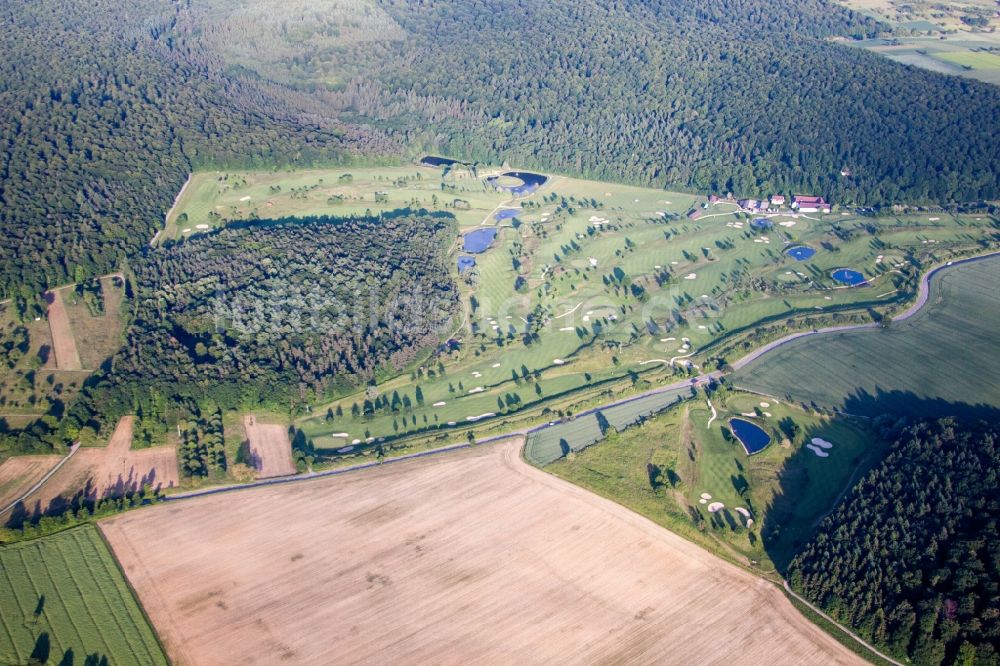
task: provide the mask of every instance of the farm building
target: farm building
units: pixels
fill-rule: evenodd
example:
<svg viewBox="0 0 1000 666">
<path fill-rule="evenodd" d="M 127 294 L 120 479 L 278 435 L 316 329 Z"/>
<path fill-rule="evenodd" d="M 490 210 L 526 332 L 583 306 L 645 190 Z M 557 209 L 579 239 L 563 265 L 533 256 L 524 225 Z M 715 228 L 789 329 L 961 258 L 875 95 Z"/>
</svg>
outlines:
<svg viewBox="0 0 1000 666">
<path fill-rule="evenodd" d="M 785 204 L 786 200 L 784 196 L 779 194 L 775 194 L 770 196 L 770 202 L 771 206 L 775 207 L 779 207 Z"/>
<path fill-rule="evenodd" d="M 803 195 L 794 195 L 792 202 L 792 208 L 804 213 L 814 213 L 818 212 L 829 213 L 831 210 L 831 205 L 825 201 L 823 197 L 819 196 Z"/>
<path fill-rule="evenodd" d="M 709 203 L 714 204 L 718 202 L 719 201 L 719 197 L 715 194 L 711 194 L 709 197 Z"/>
<path fill-rule="evenodd" d="M 753 199 L 741 199 L 736 202 L 742 208 L 750 210 L 757 210 L 760 206 L 760 201 Z"/>
</svg>

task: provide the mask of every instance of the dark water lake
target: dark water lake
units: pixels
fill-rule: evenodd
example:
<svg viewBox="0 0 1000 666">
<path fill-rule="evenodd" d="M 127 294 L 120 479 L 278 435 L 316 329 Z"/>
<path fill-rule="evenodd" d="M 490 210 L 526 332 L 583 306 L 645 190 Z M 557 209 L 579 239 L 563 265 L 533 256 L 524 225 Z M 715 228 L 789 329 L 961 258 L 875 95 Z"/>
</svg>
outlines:
<svg viewBox="0 0 1000 666">
<path fill-rule="evenodd" d="M 803 245 L 793 247 L 789 248 L 784 252 L 797 261 L 804 261 L 809 259 L 816 254 L 816 250 L 811 247 Z"/>
<path fill-rule="evenodd" d="M 463 251 L 476 254 L 484 252 L 491 244 L 495 238 L 497 233 L 496 228 L 490 227 L 477 229 L 466 234 L 463 239 Z"/>
<path fill-rule="evenodd" d="M 837 281 L 852 286 L 858 286 L 867 284 L 867 280 L 863 274 L 857 271 L 850 269 L 843 268 L 835 271 L 830 276 Z"/>
<path fill-rule="evenodd" d="M 729 423 L 734 434 L 740 442 L 748 455 L 752 455 L 759 452 L 768 446 L 771 440 L 770 435 L 757 425 L 744 419 L 732 418 Z"/>
<path fill-rule="evenodd" d="M 491 177 L 487 178 L 487 182 L 497 189 L 507 191 L 517 196 L 525 196 L 532 193 L 549 179 L 545 176 L 537 173 L 516 171 L 509 171 L 501 175 L 504 177 L 520 179 L 523 182 L 519 185 L 498 185 L 498 177 Z"/>
<path fill-rule="evenodd" d="M 420 160 L 420 163 L 426 166 L 437 167 L 447 166 L 461 163 L 459 160 L 443 157 L 427 155 Z"/>
</svg>

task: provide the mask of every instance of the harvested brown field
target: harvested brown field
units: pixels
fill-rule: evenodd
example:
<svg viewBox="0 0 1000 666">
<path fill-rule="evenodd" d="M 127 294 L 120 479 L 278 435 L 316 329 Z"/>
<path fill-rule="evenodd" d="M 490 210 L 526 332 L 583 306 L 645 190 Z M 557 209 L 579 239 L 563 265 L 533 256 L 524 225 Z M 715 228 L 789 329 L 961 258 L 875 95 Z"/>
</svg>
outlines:
<svg viewBox="0 0 1000 666">
<path fill-rule="evenodd" d="M 34 485 L 62 459 L 57 455 L 29 455 L 10 457 L 0 465 L 0 511 L 19 498 Z"/>
<path fill-rule="evenodd" d="M 53 343 L 53 348 L 57 369 L 62 370 L 80 370 L 82 366 L 72 328 L 66 308 L 59 290 L 46 292 L 46 299 L 48 304 L 47 315 Z"/>
<path fill-rule="evenodd" d="M 147 484 L 154 489 L 162 489 L 178 485 L 178 470 L 176 450 L 174 446 L 163 446 L 144 449 L 131 450 L 132 434 L 134 417 L 126 416 L 119 421 L 107 447 L 83 447 L 38 490 L 30 496 L 25 503 L 29 510 L 47 511 L 53 504 L 81 493 L 92 499 L 121 495 L 127 491 L 136 490 Z"/>
<path fill-rule="evenodd" d="M 251 414 L 244 417 L 243 426 L 249 445 L 249 452 L 251 465 L 257 472 L 258 478 L 263 478 L 288 475 L 296 473 L 296 469 L 292 459 L 291 446 L 286 425 L 261 423 L 257 421 L 255 416 Z"/>
<path fill-rule="evenodd" d="M 515 441 L 326 478 L 191 499 L 116 516 L 101 525 L 175 664 L 356 663 L 640 663 L 850 664 L 863 662 L 800 615 L 776 588 L 613 503 L 531 467 L 520 459 L 520 442 Z"/>
</svg>

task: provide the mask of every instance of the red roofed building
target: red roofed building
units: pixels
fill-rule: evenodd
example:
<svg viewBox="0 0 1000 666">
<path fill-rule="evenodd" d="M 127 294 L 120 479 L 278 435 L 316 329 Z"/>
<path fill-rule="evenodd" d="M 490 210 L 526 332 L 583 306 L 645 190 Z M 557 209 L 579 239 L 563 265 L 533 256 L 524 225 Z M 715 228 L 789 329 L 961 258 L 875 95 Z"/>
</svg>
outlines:
<svg viewBox="0 0 1000 666">
<path fill-rule="evenodd" d="M 771 195 L 770 200 L 770 204 L 773 206 L 781 206 L 785 204 L 786 200 L 783 195 L 775 194 L 776 195 Z"/>
<path fill-rule="evenodd" d="M 827 213 L 831 212 L 831 205 L 825 201 L 823 197 L 806 195 L 794 195 L 792 202 L 792 208 L 804 213 L 813 213 L 820 212 Z"/>
</svg>

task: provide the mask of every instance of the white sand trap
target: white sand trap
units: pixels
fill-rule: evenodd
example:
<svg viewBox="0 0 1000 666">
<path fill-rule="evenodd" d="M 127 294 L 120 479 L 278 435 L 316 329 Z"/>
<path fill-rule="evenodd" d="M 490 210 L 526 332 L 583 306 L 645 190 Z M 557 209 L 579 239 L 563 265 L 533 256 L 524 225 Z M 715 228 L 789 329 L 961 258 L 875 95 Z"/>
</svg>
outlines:
<svg viewBox="0 0 1000 666">
<path fill-rule="evenodd" d="M 771 405 L 767 402 L 763 402 L 763 401 L 759 403 L 761 408 L 767 408 Z"/>
<path fill-rule="evenodd" d="M 491 417 L 495 416 L 495 413 L 489 412 L 483 414 L 475 416 L 467 416 L 466 419 L 467 421 L 474 422 L 482 419 Z"/>
<path fill-rule="evenodd" d="M 577 330 L 573 327 L 563 327 L 559 329 L 559 330 L 563 332 Z"/>
<path fill-rule="evenodd" d="M 828 458 L 830 454 L 818 447 L 812 444 L 807 444 L 806 447 L 813 451 L 815 455 L 821 458 Z"/>
<path fill-rule="evenodd" d="M 495 324 L 494 324 L 491 326 L 492 330 L 496 331 L 499 330 L 499 325 Z"/>
<path fill-rule="evenodd" d="M 582 319 L 583 322 L 589 322 L 590 320 L 590 316 L 588 315 L 584 315 Z"/>
<path fill-rule="evenodd" d="M 556 365 L 561 365 L 565 363 L 566 362 L 561 359 L 553 359 L 552 363 Z"/>
<path fill-rule="evenodd" d="M 364 440 L 368 443 L 372 443 L 375 441 L 375 437 L 371 436 L 365 439 L 367 440 Z"/>
<path fill-rule="evenodd" d="M 735 507 L 735 511 L 746 518 L 751 518 L 751 514 L 750 511 L 743 507 Z"/>
<path fill-rule="evenodd" d="M 700 325 L 697 327 L 701 330 L 707 330 L 707 326 L 703 325 Z"/>
<path fill-rule="evenodd" d="M 941 219 L 938 217 L 930 217 L 929 220 L 930 221 L 935 222 L 933 221 L 938 221 Z"/>
<path fill-rule="evenodd" d="M 610 197 L 613 195 L 609 192 L 605 192 L 604 195 L 606 197 Z"/>
<path fill-rule="evenodd" d="M 811 438 L 811 444 L 815 445 L 824 449 L 829 449 L 833 447 L 832 443 L 824 439 L 817 437 Z"/>
<path fill-rule="evenodd" d="M 513 318 L 511 315 L 509 315 L 505 317 L 505 319 L 510 320 Z"/>
<path fill-rule="evenodd" d="M 597 267 L 598 265 L 598 261 L 596 258 L 590 257 L 588 258 L 589 264 L 593 267 Z"/>
<path fill-rule="evenodd" d="M 448 420 L 447 425 L 452 426 L 454 426 L 458 424 L 454 421 L 449 421 Z"/>
<path fill-rule="evenodd" d="M 699 502 L 701 504 L 707 504 L 708 500 L 704 499 L 700 499 Z"/>
<path fill-rule="evenodd" d="M 190 233 L 191 231 L 191 229 L 190 228 L 186 228 L 182 230 L 182 233 Z"/>
<path fill-rule="evenodd" d="M 688 347 L 684 346 L 677 349 L 678 352 L 682 352 L 687 351 Z"/>
<path fill-rule="evenodd" d="M 472 374 L 472 376 L 476 378 L 480 378 L 482 376 L 481 372 L 477 371 L 474 371 L 470 374 Z"/>
<path fill-rule="evenodd" d="M 681 338 L 683 342 L 688 343 L 690 342 L 690 338 L 688 337 L 683 337 Z"/>
<path fill-rule="evenodd" d="M 769 412 L 764 411 L 763 414 L 764 416 L 769 418 L 772 417 L 772 414 Z"/>
<path fill-rule="evenodd" d="M 666 213 L 662 211 L 656 211 L 656 214 L 661 217 L 666 217 Z"/>
<path fill-rule="evenodd" d="M 480 386 L 469 390 L 468 393 L 471 394 L 479 393 L 485 391 L 484 387 Z"/>
<path fill-rule="evenodd" d="M 752 526 L 754 524 L 754 520 L 751 518 L 752 519 L 747 519 L 747 520 L 746 524 L 748 528 Z"/>
<path fill-rule="evenodd" d="M 211 228 L 208 226 L 210 225 L 205 224 L 199 224 L 194 228 L 203 230 Z"/>
<path fill-rule="evenodd" d="M 656 265 L 655 264 L 654 269 L 658 270 L 662 269 L 662 266 L 660 265 Z"/>
<path fill-rule="evenodd" d="M 754 241 L 752 242 L 758 243 L 762 243 L 765 242 L 760 239 L 754 239 Z"/>
<path fill-rule="evenodd" d="M 679 263 L 676 261 L 671 261 L 671 265 L 676 265 Z"/>
<path fill-rule="evenodd" d="M 593 216 L 593 214 L 589 219 L 588 221 L 591 222 L 596 222 L 600 220 L 601 218 L 597 216 Z"/>
<path fill-rule="evenodd" d="M 692 280 L 696 279 L 697 275 L 696 273 L 688 273 L 690 274 L 686 275 L 684 279 L 688 280 Z"/>
<path fill-rule="evenodd" d="M 740 414 L 745 417 L 755 417 L 758 415 L 755 413 L 750 413 L 744 412 Z"/>
<path fill-rule="evenodd" d="M 792 227 L 796 225 L 796 221 L 785 221 L 783 222 L 779 222 L 780 226 L 788 228 Z"/>
<path fill-rule="evenodd" d="M 677 339 L 674 337 L 667 337 L 669 338 L 664 338 L 660 339 L 660 342 L 667 342 L 674 341 Z"/>
<path fill-rule="evenodd" d="M 707 500 L 711 500 L 712 499 L 712 495 L 708 493 L 703 493 L 699 496 L 703 499 Z"/>
<path fill-rule="evenodd" d="M 589 310 L 584 314 L 588 315 L 592 315 L 593 314 L 593 310 Z"/>
<path fill-rule="evenodd" d="M 358 438 L 356 438 L 352 440 L 352 445 L 357 445 L 361 443 L 361 440 Z"/>
<path fill-rule="evenodd" d="M 433 403 L 432 407 L 442 407 L 446 405 L 446 401 L 440 401 Z"/>
<path fill-rule="evenodd" d="M 251 199 L 251 197 L 249 196 L 245 196 L 238 199 L 242 202 L 250 201 Z"/>
<path fill-rule="evenodd" d="M 328 436 L 335 438 L 347 438 L 349 437 L 349 433 L 345 432 L 342 432 L 338 433 L 332 433 Z"/>
<path fill-rule="evenodd" d="M 495 363 L 490 366 L 493 368 L 497 368 L 501 367 L 501 363 Z"/>
<path fill-rule="evenodd" d="M 725 508 L 724 503 L 720 502 L 713 502 L 707 506 L 709 513 L 714 513 L 719 511 Z"/>
<path fill-rule="evenodd" d="M 354 448 L 354 446 L 348 446 L 339 449 L 338 448 L 336 452 L 341 454 L 351 452 Z"/>
</svg>

